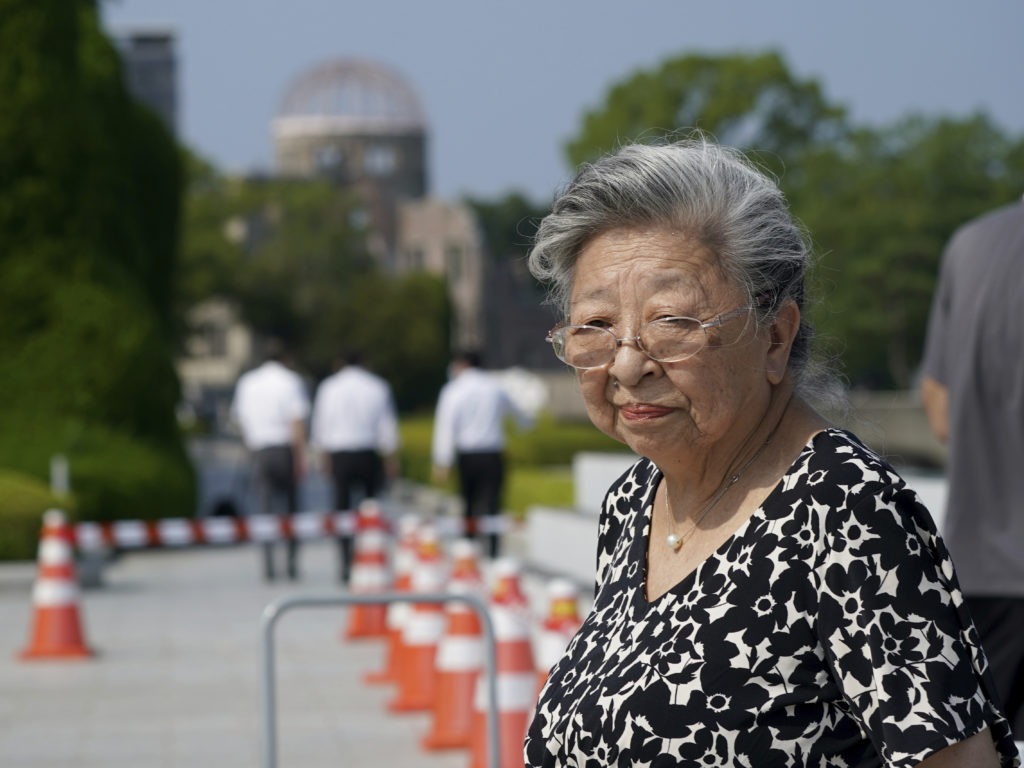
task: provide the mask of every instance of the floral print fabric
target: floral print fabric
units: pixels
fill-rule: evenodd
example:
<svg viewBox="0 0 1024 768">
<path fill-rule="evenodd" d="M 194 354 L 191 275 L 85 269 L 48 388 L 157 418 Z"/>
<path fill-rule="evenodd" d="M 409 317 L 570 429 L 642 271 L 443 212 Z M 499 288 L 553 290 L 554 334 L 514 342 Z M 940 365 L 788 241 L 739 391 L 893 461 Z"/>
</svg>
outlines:
<svg viewBox="0 0 1024 768">
<path fill-rule="evenodd" d="M 652 766 L 912 766 L 946 746 L 990 727 L 1005 765 L 1019 765 L 1008 724 L 992 703 L 992 689 L 974 627 L 965 611 L 950 559 L 926 509 L 893 470 L 846 431 L 828 430 L 816 436 L 758 510 L 719 550 L 665 595 L 649 603 L 645 594 L 645 566 L 652 500 L 661 475 L 650 461 L 640 460 L 611 487 L 603 506 L 599 533 L 598 586 L 593 609 L 549 678 L 525 742 L 527 766 Z"/>
</svg>

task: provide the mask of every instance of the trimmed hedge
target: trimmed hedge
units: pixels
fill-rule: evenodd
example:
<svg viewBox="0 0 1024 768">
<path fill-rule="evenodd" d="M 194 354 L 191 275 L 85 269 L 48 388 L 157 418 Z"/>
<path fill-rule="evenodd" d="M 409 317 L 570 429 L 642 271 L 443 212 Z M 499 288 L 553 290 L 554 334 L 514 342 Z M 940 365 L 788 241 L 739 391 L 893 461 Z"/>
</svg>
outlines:
<svg viewBox="0 0 1024 768">
<path fill-rule="evenodd" d="M 85 424 L 66 419 L 46 418 L 38 415 L 9 418 L 10 429 L 0 440 L 0 468 L 34 478 L 39 484 L 48 485 L 49 462 L 55 454 L 63 454 L 69 463 L 71 491 L 79 519 L 93 521 L 191 516 L 194 510 L 196 497 L 194 471 L 183 446 L 157 445 L 96 424 Z"/>
<path fill-rule="evenodd" d="M 571 465 L 574 454 L 585 451 L 606 452 L 629 452 L 627 447 L 600 432 L 588 422 L 556 420 L 548 414 L 542 414 L 532 429 L 520 431 L 513 428 L 508 429 L 507 456 L 510 469 L 518 467 L 551 467 Z M 418 482 L 430 482 L 432 422 L 432 416 L 421 415 L 402 419 L 400 428 L 402 443 L 400 451 L 403 475 Z"/>
<path fill-rule="evenodd" d="M 10 470 L 0 469 L 0 529 L 0 561 L 31 560 L 36 559 L 44 512 L 52 507 L 64 510 L 70 520 L 74 515 L 74 504 L 72 499 L 53 495 L 46 484 L 31 476 Z"/>
<path fill-rule="evenodd" d="M 522 516 L 530 505 L 570 506 L 574 497 L 570 467 L 575 454 L 586 451 L 603 452 L 625 452 L 629 449 L 600 432 L 588 422 L 561 422 L 545 414 L 540 417 L 532 429 L 523 431 L 512 429 L 508 432 L 507 463 L 508 477 L 506 485 L 505 507 Z M 402 476 L 420 483 L 430 484 L 432 417 L 422 415 L 402 419 L 400 427 L 402 442 L 400 453 Z M 453 476 L 448 482 L 448 490 L 455 492 L 457 485 Z"/>
</svg>

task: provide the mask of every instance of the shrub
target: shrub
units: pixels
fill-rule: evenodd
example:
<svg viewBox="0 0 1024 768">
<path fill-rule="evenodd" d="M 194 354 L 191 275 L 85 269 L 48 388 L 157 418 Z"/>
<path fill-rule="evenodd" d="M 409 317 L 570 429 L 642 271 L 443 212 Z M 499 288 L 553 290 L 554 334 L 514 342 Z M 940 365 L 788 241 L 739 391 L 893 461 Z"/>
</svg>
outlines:
<svg viewBox="0 0 1024 768">
<path fill-rule="evenodd" d="M 74 506 L 72 499 L 54 495 L 45 483 L 31 476 L 10 470 L 0 469 L 0 499 L 4 499 L 0 507 L 0 561 L 35 559 L 41 530 L 43 513 L 48 509 L 56 507 L 65 511 L 72 519 Z"/>
<path fill-rule="evenodd" d="M 510 464 L 522 466 L 561 466 L 570 465 L 575 454 L 586 451 L 605 452 L 628 452 L 628 448 L 599 431 L 590 422 L 572 421 L 559 421 L 544 413 L 532 429 L 524 431 L 510 430 L 508 434 L 508 455 Z"/>
<path fill-rule="evenodd" d="M 184 450 L 176 445 L 159 446 L 95 424 L 35 414 L 5 419 L 10 429 L 0 441 L 0 467 L 23 474 L 45 485 L 52 456 L 59 453 L 65 456 L 69 463 L 71 487 L 79 519 L 93 521 L 191 516 L 196 502 L 193 469 Z"/>
<path fill-rule="evenodd" d="M 508 433 L 505 507 L 521 516 L 530 505 L 571 506 L 573 499 L 572 477 L 569 468 L 576 453 L 587 451 L 604 452 L 626 452 L 627 448 L 599 431 L 588 422 L 562 422 L 544 414 L 531 430 L 519 431 L 511 428 Z M 419 483 L 430 483 L 432 416 L 420 415 L 404 418 L 401 423 L 401 460 L 403 476 Z M 456 492 L 457 484 L 454 477 L 448 483 L 448 490 Z"/>
</svg>

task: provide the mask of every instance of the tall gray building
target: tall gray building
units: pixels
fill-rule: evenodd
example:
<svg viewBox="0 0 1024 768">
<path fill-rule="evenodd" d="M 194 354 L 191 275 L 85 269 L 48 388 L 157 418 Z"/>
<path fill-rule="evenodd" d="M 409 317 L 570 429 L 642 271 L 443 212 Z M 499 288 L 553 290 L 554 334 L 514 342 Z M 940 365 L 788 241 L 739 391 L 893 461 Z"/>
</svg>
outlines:
<svg viewBox="0 0 1024 768">
<path fill-rule="evenodd" d="M 173 134 L 177 135 L 177 114 L 178 108 L 177 85 L 177 66 L 175 48 L 175 31 L 166 27 L 140 27 L 118 30 L 113 33 L 113 40 L 120 53 L 123 66 L 126 86 L 136 99 L 146 105 L 158 115 Z"/>
</svg>

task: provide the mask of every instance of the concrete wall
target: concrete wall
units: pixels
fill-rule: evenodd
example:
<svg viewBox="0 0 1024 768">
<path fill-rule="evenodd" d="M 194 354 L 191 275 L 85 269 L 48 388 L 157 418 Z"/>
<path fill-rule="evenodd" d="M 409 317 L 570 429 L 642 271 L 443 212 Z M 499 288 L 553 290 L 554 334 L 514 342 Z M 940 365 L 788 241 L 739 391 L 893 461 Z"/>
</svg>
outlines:
<svg viewBox="0 0 1024 768">
<path fill-rule="evenodd" d="M 847 415 L 830 415 L 835 422 L 850 429 L 874 449 L 898 466 L 912 466 L 944 468 L 947 460 L 947 450 L 931 433 L 918 393 L 913 391 L 893 392 L 854 392 L 850 394 L 851 410 Z"/>
<path fill-rule="evenodd" d="M 573 461 L 574 509 L 534 507 L 528 511 L 523 532 L 523 556 L 527 565 L 536 571 L 569 577 L 586 590 L 594 583 L 599 510 L 608 486 L 638 457 L 624 450 L 620 453 L 580 453 Z M 917 491 L 941 532 L 945 517 L 946 483 L 942 470 L 946 457 L 945 450 L 932 435 L 918 397 L 910 392 L 852 393 L 851 398 L 852 411 L 844 415 L 830 414 L 834 422 L 855 432 L 867 443 L 892 461 L 913 489 Z M 551 401 L 555 405 L 574 394 L 575 380 L 570 374 L 567 382 L 563 380 Z"/>
</svg>

